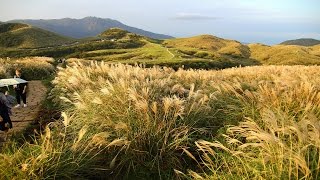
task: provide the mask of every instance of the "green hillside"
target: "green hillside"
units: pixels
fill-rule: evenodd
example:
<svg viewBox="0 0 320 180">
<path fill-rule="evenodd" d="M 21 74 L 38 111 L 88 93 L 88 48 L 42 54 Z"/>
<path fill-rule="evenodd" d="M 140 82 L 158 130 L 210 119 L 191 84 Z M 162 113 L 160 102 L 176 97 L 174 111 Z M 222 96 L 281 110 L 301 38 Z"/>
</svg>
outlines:
<svg viewBox="0 0 320 180">
<path fill-rule="evenodd" d="M 6 33 L 4 32 L 14 31 L 20 29 L 29 27 L 29 25 L 24 24 L 10 23 L 6 23 L 8 24 L 4 24 L 0 26 L 0 33 Z"/>
<path fill-rule="evenodd" d="M 126 37 L 128 38 L 129 34 L 135 35 L 134 34 L 122 29 L 118 28 L 111 28 L 107 30 L 98 35 L 98 37 L 110 39 L 122 39 Z"/>
<path fill-rule="evenodd" d="M 305 65 L 320 64 L 320 45 L 307 47 L 303 46 L 283 45 L 268 46 L 260 44 L 254 44 L 244 45 L 237 41 L 224 39 L 210 35 L 203 35 L 187 38 L 180 38 L 165 40 L 158 40 L 135 34 L 119 28 L 112 28 L 105 31 L 94 37 L 82 39 L 75 43 L 71 43 L 72 39 L 62 37 L 53 33 L 22 24 L 5 24 L 0 26 L 0 57 L 14 57 L 37 56 L 43 56 L 59 58 L 79 58 L 89 60 L 103 61 L 112 63 L 116 62 L 133 64 L 138 63 L 142 63 L 148 66 L 158 65 L 172 67 L 176 69 L 180 67 L 189 68 L 212 69 L 220 69 L 238 66 L 245 66 L 266 64 L 291 65 L 301 64 Z"/>
<path fill-rule="evenodd" d="M 298 39 L 285 41 L 279 44 L 284 45 L 292 45 L 307 46 L 311 46 L 318 45 L 320 44 L 320 40 L 313 39 L 309 38 L 300 38 L 302 39 Z"/>
<path fill-rule="evenodd" d="M 152 66 L 156 65 L 172 67 L 176 69 L 180 67 L 189 68 L 212 69 L 219 69 L 240 66 L 256 65 L 261 64 L 257 61 L 249 58 L 250 54 L 249 48 L 236 41 L 228 40 L 207 35 L 188 38 L 169 40 L 165 41 L 153 39 L 139 35 L 117 28 L 112 28 L 103 32 L 98 36 L 81 40 L 77 43 L 72 45 L 59 47 L 33 50 L 7 50 L 0 52 L 0 57 L 4 57 L 44 56 L 60 58 L 60 57 L 71 58 L 80 58 L 90 60 L 94 60 L 110 62 L 117 62 L 133 64 L 138 63 L 146 64 L 146 66 Z M 196 44 L 197 46 L 192 46 Z"/>
<path fill-rule="evenodd" d="M 208 56 L 217 56 L 228 55 L 236 57 L 247 58 L 250 56 L 250 52 L 248 47 L 244 45 L 237 41 L 224 39 L 210 35 L 199 35 L 201 36 L 197 36 L 188 38 L 183 38 L 173 39 L 167 40 L 163 43 L 166 47 L 178 49 L 181 52 L 187 55 L 192 55 L 197 56 L 197 52 L 200 53 L 199 51 L 203 51 L 210 52 Z"/>
<path fill-rule="evenodd" d="M 159 65 L 172 67 L 176 69 L 180 67 L 189 68 L 213 69 L 217 69 L 238 66 L 256 65 L 260 63 L 249 58 L 250 55 L 249 48 L 236 41 L 227 40 L 207 35 L 188 38 L 176 39 L 163 41 L 155 40 L 128 32 L 117 28 L 112 28 L 100 34 L 99 37 L 102 40 L 110 40 L 114 42 L 120 42 L 124 40 L 134 40 L 134 42 L 140 41 L 146 43 L 142 46 L 137 48 L 117 49 L 119 48 L 111 49 L 104 49 L 88 51 L 68 56 L 71 57 L 102 61 L 128 63 L 132 64 L 137 63 L 143 63 L 148 66 Z"/>
<path fill-rule="evenodd" d="M 184 57 L 189 58 L 194 58 L 198 57 L 210 59 L 220 59 L 224 58 L 223 61 L 235 61 L 239 62 L 243 65 L 266 64 L 291 65 L 305 65 L 320 64 L 320 45 L 316 46 L 310 46 L 308 47 L 292 45 L 281 45 L 269 46 L 261 44 L 256 44 L 244 45 L 236 41 L 232 40 L 228 40 L 209 35 L 202 35 L 189 38 L 172 39 L 164 41 L 164 45 L 169 48 L 174 49 L 179 52 L 184 54 L 183 58 Z"/>
<path fill-rule="evenodd" d="M 143 46 L 151 40 L 142 36 L 135 35 L 130 33 L 124 38 L 118 39 L 110 35 L 111 34 L 107 31 L 102 34 L 98 36 L 89 38 L 82 39 L 78 39 L 77 42 L 60 46 L 56 46 L 43 48 L 33 49 L 27 49 L 7 48 L 0 52 L 0 57 L 14 57 L 37 56 L 44 56 L 58 58 L 80 57 L 84 57 L 87 52 L 103 50 L 125 50 L 130 49 L 139 48 Z M 119 36 L 118 34 L 114 36 Z"/>
<path fill-rule="evenodd" d="M 8 24 L 4 24 L 0 25 L 0 47 L 5 48 L 35 48 L 53 46 L 68 44 L 73 42 L 74 40 L 73 39 L 61 36 L 54 33 L 37 28 L 25 24 L 15 23 L 6 23 Z"/>
</svg>

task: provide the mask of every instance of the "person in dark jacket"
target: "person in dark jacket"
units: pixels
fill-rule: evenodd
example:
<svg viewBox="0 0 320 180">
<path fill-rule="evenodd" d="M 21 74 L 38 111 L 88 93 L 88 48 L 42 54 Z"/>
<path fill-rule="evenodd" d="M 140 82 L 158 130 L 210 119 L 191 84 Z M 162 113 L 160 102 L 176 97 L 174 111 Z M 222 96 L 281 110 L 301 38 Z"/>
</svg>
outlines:
<svg viewBox="0 0 320 180">
<path fill-rule="evenodd" d="M 8 101 L 10 107 L 9 110 L 9 115 L 12 115 L 12 111 L 11 110 L 12 108 L 16 102 L 16 98 L 9 94 L 9 91 L 6 90 L 5 93 L 5 95 Z"/>
<path fill-rule="evenodd" d="M 5 131 L 9 130 L 8 129 L 8 128 L 12 128 L 12 124 L 11 119 L 9 113 L 11 109 L 11 107 L 8 100 L 7 99 L 6 95 L 5 95 L 3 90 L 1 88 L 0 90 L 0 115 L 2 119 L 2 121 L 0 123 L 0 130 Z M 8 123 L 8 127 L 6 127 L 6 123 Z"/>
<path fill-rule="evenodd" d="M 27 83 L 21 83 L 17 85 L 14 85 L 14 87 L 16 94 L 17 105 L 14 107 L 20 107 L 21 100 L 22 98 L 23 104 L 24 102 L 23 107 L 27 107 L 26 97 L 27 95 Z M 19 69 L 16 69 L 14 78 L 18 78 L 26 80 Z"/>
</svg>

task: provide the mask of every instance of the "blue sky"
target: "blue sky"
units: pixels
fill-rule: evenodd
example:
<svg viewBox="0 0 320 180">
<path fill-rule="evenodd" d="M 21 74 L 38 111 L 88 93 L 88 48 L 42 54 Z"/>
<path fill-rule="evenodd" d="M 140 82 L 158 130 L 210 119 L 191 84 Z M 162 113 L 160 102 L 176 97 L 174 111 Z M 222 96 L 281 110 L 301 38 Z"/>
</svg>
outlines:
<svg viewBox="0 0 320 180">
<path fill-rule="evenodd" d="M 93 16 L 118 20 L 128 25 L 159 33 L 167 34 L 179 37 L 183 37 L 204 34 L 210 34 L 229 39 L 235 39 L 242 42 L 258 42 L 268 44 L 276 44 L 288 39 L 305 38 L 313 38 L 320 39 L 320 0 L 196 0 L 119 0 L 115 1 L 107 0 L 6 0 L 0 0 L 0 21 L 5 21 L 15 19 L 51 19 L 68 17 L 73 18 L 82 18 L 88 16 Z"/>
</svg>

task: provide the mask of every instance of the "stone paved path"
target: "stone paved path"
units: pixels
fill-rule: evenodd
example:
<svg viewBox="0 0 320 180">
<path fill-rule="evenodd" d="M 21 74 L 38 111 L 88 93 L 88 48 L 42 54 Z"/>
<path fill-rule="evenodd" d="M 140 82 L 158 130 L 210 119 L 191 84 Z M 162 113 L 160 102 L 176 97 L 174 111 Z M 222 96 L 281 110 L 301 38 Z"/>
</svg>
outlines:
<svg viewBox="0 0 320 180">
<path fill-rule="evenodd" d="M 38 115 L 41 110 L 41 103 L 46 97 L 47 88 L 43 85 L 41 81 L 29 81 L 28 85 L 27 102 L 28 106 L 27 107 L 23 107 L 15 108 L 12 109 L 13 113 L 11 116 L 11 119 L 13 123 L 13 128 L 11 129 L 6 133 L 2 131 L 0 131 L 0 143 L 7 139 L 9 137 L 13 134 L 25 130 L 26 127 L 36 119 Z"/>
</svg>

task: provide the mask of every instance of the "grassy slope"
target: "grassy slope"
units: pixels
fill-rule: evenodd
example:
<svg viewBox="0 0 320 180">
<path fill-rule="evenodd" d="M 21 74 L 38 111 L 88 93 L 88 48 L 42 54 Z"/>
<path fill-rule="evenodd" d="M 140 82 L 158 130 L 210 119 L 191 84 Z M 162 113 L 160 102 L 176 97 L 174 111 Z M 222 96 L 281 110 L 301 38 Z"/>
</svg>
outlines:
<svg viewBox="0 0 320 180">
<path fill-rule="evenodd" d="M 75 40 L 73 40 L 73 39 L 61 36 L 54 33 L 37 28 L 22 24 L 14 23 L 8 23 L 10 24 L 6 24 L 0 25 L 0 47 L 5 48 L 35 48 L 53 46 L 65 44 L 68 44 Z"/>
<path fill-rule="evenodd" d="M 83 54 L 83 58 L 84 57 L 88 59 L 97 60 L 111 61 L 118 62 L 118 61 L 123 62 L 131 62 L 138 61 L 143 62 L 155 60 L 159 61 L 168 60 L 173 58 L 171 54 L 165 48 L 158 44 L 150 43 L 148 43 L 142 47 L 134 49 L 110 49 L 102 50 L 90 51 Z"/>
<path fill-rule="evenodd" d="M 244 45 L 234 40 L 228 40 L 209 35 L 204 35 L 187 38 L 179 38 L 162 41 L 140 36 L 118 28 L 112 28 L 95 37 L 80 40 L 78 44 L 62 47 L 34 50 L 19 50 L 12 48 L 2 49 L 0 53 L 0 57 L 23 56 L 41 56 L 81 58 L 111 62 L 138 63 L 145 63 L 148 65 L 152 65 L 156 64 L 178 68 L 182 66 L 187 67 L 208 69 L 217 68 L 224 68 L 242 65 L 243 66 L 265 64 L 319 64 L 320 45 L 308 47 L 299 46 L 277 45 L 271 47 L 259 44 Z M 8 39 L 2 37 L 3 43 L 10 44 L 14 47 L 30 47 L 51 46 L 48 44 L 59 44 L 65 42 L 66 39 L 54 35 L 48 32 L 29 27 L 24 27 L 15 29 L 17 30 L 6 30 L 10 32 L 0 34 L 4 37 L 5 34 L 11 33 Z M 1 47 L 1 35 L 0 37 L 0 49 Z"/>
<path fill-rule="evenodd" d="M 164 45 L 171 48 L 174 48 L 182 50 L 188 50 L 193 51 L 191 50 L 200 51 L 198 50 L 207 51 L 213 53 L 217 56 L 226 55 L 231 55 L 241 57 L 248 58 L 250 54 L 248 47 L 236 41 L 232 40 L 228 40 L 209 35 L 200 35 L 202 36 L 197 36 L 189 38 L 184 38 L 168 40 L 164 41 Z"/>
<path fill-rule="evenodd" d="M 121 49 L 117 48 L 86 51 L 76 56 L 79 57 L 94 60 L 108 61 L 117 62 L 122 62 L 133 63 L 138 61 L 141 62 L 145 62 L 156 61 L 161 62 L 170 60 L 174 57 L 166 48 L 159 44 L 153 42 L 158 42 L 152 39 L 131 33 L 127 31 L 116 28 L 113 28 L 101 33 L 97 38 L 103 41 L 107 41 L 111 40 L 112 42 L 116 43 L 124 41 L 132 41 L 139 42 L 144 45 L 139 47 L 126 49 Z"/>
<path fill-rule="evenodd" d="M 268 46 L 260 44 L 251 44 L 249 45 L 251 52 L 251 58 L 256 59 L 264 64 L 282 64 L 291 65 L 295 64 L 306 65 L 316 64 L 319 65 L 320 63 L 320 46 L 305 47 L 301 46 L 287 45 L 282 45 Z"/>
<path fill-rule="evenodd" d="M 113 49 L 83 52 L 78 58 L 84 58 L 94 60 L 131 63 L 145 63 L 151 65 L 155 64 L 175 67 L 179 67 L 183 66 L 186 67 L 210 69 L 213 68 L 222 68 L 243 65 L 249 65 L 258 64 L 257 62 L 249 59 L 250 53 L 249 48 L 236 41 L 226 40 L 212 36 L 206 35 L 189 38 L 185 38 L 171 40 L 167 40 L 162 43 L 146 38 L 140 36 L 136 37 L 145 42 L 146 44 L 142 47 L 135 49 Z M 118 29 L 108 30 L 108 33 L 103 33 L 100 37 L 108 39 L 121 39 L 128 38 L 127 33 Z"/>
</svg>

